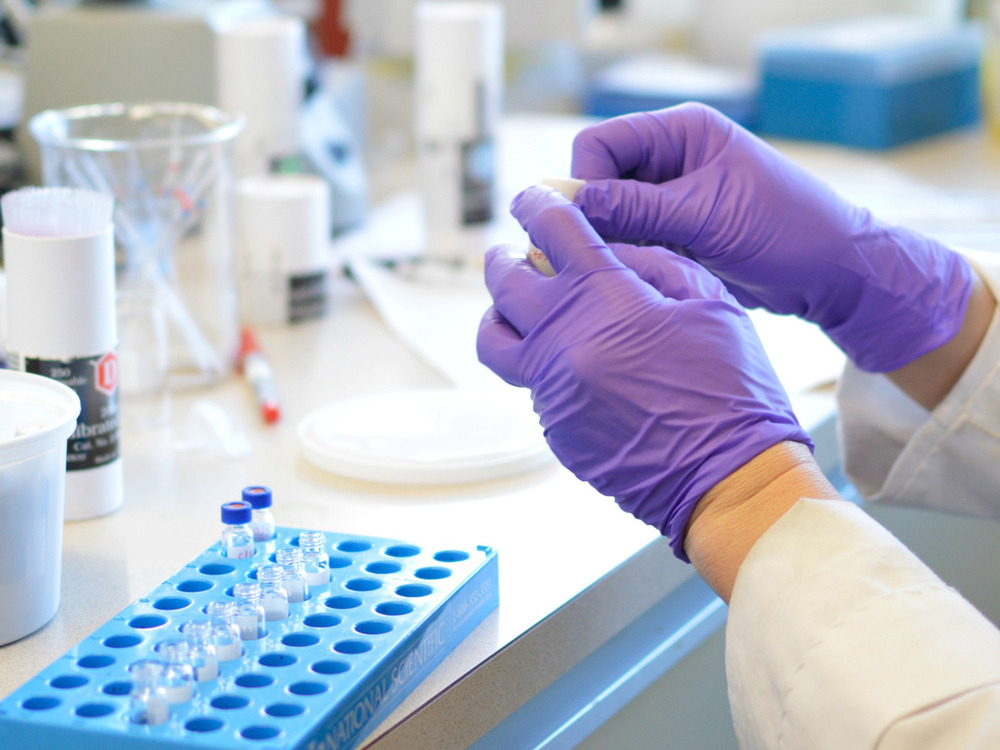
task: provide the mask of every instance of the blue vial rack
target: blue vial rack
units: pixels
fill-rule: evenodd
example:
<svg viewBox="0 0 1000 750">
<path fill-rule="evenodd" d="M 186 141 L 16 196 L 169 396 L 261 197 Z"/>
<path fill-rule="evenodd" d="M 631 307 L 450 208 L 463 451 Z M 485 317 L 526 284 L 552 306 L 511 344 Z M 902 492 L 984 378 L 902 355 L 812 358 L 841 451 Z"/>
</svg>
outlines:
<svg viewBox="0 0 1000 750">
<path fill-rule="evenodd" d="M 290 618 L 267 623 L 267 635 L 243 642 L 242 658 L 221 662 L 219 679 L 195 683 L 193 700 L 172 706 L 168 722 L 153 726 L 135 724 L 129 719 L 130 684 L 127 666 L 136 660 L 155 657 L 153 649 L 159 641 L 178 636 L 182 623 L 203 616 L 209 602 L 230 599 L 233 583 L 254 578 L 257 567 L 273 559 L 276 548 L 297 544 L 300 529 L 278 527 L 275 541 L 257 544 L 254 556 L 243 560 L 226 559 L 218 543 L 92 633 L 0 703 L 0 748 L 63 748 L 103 750 L 147 748 L 302 748 L 308 750 L 348 750 L 357 746 L 498 604 L 498 564 L 496 552 L 487 547 L 428 549 L 402 541 L 326 533 L 332 579 L 328 586 L 311 590 L 308 601 L 290 604 Z"/>
</svg>

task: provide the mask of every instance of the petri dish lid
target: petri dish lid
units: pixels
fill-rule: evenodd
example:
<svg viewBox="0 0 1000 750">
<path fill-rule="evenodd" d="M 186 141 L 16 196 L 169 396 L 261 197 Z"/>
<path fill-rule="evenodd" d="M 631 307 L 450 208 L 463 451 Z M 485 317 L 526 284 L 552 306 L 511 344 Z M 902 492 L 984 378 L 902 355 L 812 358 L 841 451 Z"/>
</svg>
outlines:
<svg viewBox="0 0 1000 750">
<path fill-rule="evenodd" d="M 524 392 L 478 391 L 447 389 L 428 389 L 389 392 L 330 403 L 307 415 L 298 426 L 299 443 L 306 459 L 323 470 L 347 477 L 385 483 L 414 484 L 446 484 L 485 481 L 524 472 L 544 465 L 554 460 Z"/>
</svg>

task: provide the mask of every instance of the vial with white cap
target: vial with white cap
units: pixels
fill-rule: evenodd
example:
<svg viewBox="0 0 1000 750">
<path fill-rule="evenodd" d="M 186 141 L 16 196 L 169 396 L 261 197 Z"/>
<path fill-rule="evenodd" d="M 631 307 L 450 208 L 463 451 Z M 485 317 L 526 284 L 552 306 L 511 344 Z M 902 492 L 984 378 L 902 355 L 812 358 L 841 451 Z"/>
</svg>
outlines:
<svg viewBox="0 0 1000 750">
<path fill-rule="evenodd" d="M 266 634 L 265 619 L 265 612 L 261 602 L 261 587 L 257 582 L 248 581 L 234 584 L 233 591 L 237 609 L 236 622 L 239 628 L 241 640 L 257 640 Z"/>
<path fill-rule="evenodd" d="M 209 617 L 212 627 L 212 636 L 216 651 L 217 658 L 220 662 L 231 661 L 241 658 L 242 653 L 242 647 L 240 630 L 236 622 L 237 612 L 237 604 L 232 601 L 221 602 L 213 601 L 206 606 L 206 613 Z"/>
<path fill-rule="evenodd" d="M 296 547 L 289 547 L 278 550 L 275 555 L 276 563 L 284 568 L 284 587 L 288 594 L 288 601 L 292 603 L 299 603 L 305 601 L 309 596 L 302 550 Z"/>
<path fill-rule="evenodd" d="M 283 585 L 285 574 L 284 568 L 279 564 L 261 566 L 257 571 L 257 580 L 260 585 L 261 593 L 261 603 L 264 609 L 266 621 L 277 621 L 287 619 L 289 615 L 289 596 Z"/>
<path fill-rule="evenodd" d="M 151 726 L 163 724 L 169 719 L 169 703 L 163 682 L 166 666 L 162 661 L 151 659 L 145 659 L 132 663 L 128 669 L 131 683 L 129 707 L 129 719 L 132 723 Z"/>
<path fill-rule="evenodd" d="M 183 623 L 180 629 L 188 644 L 190 660 L 194 673 L 195 680 L 201 682 L 213 680 L 219 676 L 219 668 L 216 649 L 213 638 L 213 630 L 211 622 L 207 619 L 200 618 Z"/>
<path fill-rule="evenodd" d="M 326 552 L 326 541 L 325 534 L 321 531 L 302 531 L 299 537 L 299 547 L 302 552 L 306 576 L 306 581 L 310 590 L 328 585 L 330 580 L 329 557 Z"/>
<path fill-rule="evenodd" d="M 163 683 L 167 699 L 170 704 L 184 703 L 191 700 L 193 696 L 193 688 L 195 675 L 191 661 L 190 646 L 185 638 L 173 638 L 162 641 L 156 645 L 155 651 L 165 665 L 163 676 Z"/>
<path fill-rule="evenodd" d="M 253 509 L 250 523 L 253 533 L 254 542 L 270 541 L 275 538 L 275 523 L 271 507 L 273 502 L 272 491 L 266 486 L 250 486 L 243 489 L 242 496 L 243 501 L 249 503 Z"/>
<path fill-rule="evenodd" d="M 243 559 L 253 556 L 255 550 L 254 545 L 254 536 L 250 526 L 252 518 L 253 509 L 249 502 L 242 501 L 233 501 L 222 504 L 221 509 L 221 520 L 224 526 L 221 537 L 220 543 L 225 557 L 231 559 Z"/>
</svg>

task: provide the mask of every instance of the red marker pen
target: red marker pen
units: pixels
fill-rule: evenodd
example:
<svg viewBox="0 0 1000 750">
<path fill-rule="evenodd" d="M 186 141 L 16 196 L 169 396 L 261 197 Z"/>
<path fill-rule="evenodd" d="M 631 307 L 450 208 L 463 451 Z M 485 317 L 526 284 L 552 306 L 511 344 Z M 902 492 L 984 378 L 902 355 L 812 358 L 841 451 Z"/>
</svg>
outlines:
<svg viewBox="0 0 1000 750">
<path fill-rule="evenodd" d="M 252 387 L 264 421 L 269 425 L 280 421 L 281 412 L 272 370 L 260 347 L 255 334 L 251 328 L 243 327 L 241 334 L 241 344 L 239 360 L 242 373 Z"/>
</svg>

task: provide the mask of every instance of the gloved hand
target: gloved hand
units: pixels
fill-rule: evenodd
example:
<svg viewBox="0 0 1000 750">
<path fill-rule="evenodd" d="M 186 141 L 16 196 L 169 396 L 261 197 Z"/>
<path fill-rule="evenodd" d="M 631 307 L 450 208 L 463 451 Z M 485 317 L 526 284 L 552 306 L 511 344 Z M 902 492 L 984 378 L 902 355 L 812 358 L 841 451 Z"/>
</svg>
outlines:
<svg viewBox="0 0 1000 750">
<path fill-rule="evenodd" d="M 801 317 L 816 323 L 862 369 L 876 372 L 894 370 L 949 341 L 961 325 L 972 284 L 972 270 L 961 256 L 936 242 L 905 229 L 880 223 L 866 210 L 854 206 L 777 151 L 709 107 L 687 104 L 664 110 L 615 118 L 583 130 L 574 140 L 572 175 L 587 181 L 574 198 L 599 235 L 626 241 L 660 243 L 692 258 L 716 274 L 743 305 Z"/>
<path fill-rule="evenodd" d="M 658 248 L 616 247 L 614 254 L 587 222 L 578 208 L 554 190 L 535 186 L 515 198 L 511 211 L 558 271 L 552 279 L 543 275 L 526 260 L 523 248 L 493 247 L 486 255 L 486 282 L 495 303 L 483 318 L 478 335 L 479 359 L 510 384 L 529 388 L 547 440 L 556 457 L 579 478 L 617 500 L 621 507 L 667 535 L 676 554 L 684 560 L 684 532 L 694 507 L 705 492 L 756 455 L 784 440 L 812 443 L 798 423 L 746 313 L 715 277 L 694 263 Z"/>
</svg>

